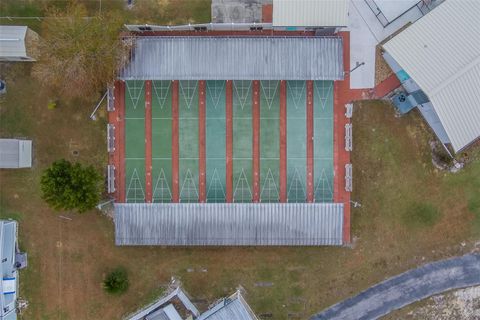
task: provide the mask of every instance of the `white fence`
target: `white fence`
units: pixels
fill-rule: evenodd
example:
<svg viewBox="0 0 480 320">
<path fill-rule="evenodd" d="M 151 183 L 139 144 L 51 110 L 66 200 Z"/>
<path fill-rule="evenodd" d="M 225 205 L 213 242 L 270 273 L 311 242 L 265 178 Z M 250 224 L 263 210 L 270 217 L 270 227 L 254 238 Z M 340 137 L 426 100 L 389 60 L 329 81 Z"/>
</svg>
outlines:
<svg viewBox="0 0 480 320">
<path fill-rule="evenodd" d="M 352 124 L 346 124 L 345 127 L 345 150 L 348 151 L 352 151 Z"/>
<path fill-rule="evenodd" d="M 115 191 L 115 167 L 112 165 L 108 165 L 107 168 L 107 187 L 108 193 L 114 193 Z"/>
<path fill-rule="evenodd" d="M 114 91 L 113 87 L 108 87 L 107 92 L 107 111 L 109 111 L 110 112 L 115 110 L 114 101 L 115 100 L 114 95 Z"/>
<path fill-rule="evenodd" d="M 111 153 L 115 151 L 115 126 L 112 124 L 107 124 L 107 149 L 109 153 Z"/>
<path fill-rule="evenodd" d="M 345 167 L 345 189 L 347 192 L 351 192 L 353 188 L 352 179 L 352 164 L 346 164 Z"/>
</svg>

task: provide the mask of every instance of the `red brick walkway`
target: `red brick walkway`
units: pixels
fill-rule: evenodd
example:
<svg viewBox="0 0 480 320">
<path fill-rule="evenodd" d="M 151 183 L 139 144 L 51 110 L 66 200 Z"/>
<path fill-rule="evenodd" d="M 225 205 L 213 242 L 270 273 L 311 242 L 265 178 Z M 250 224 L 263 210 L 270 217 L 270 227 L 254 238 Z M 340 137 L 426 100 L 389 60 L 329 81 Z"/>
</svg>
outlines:
<svg viewBox="0 0 480 320">
<path fill-rule="evenodd" d="M 125 124 L 124 120 L 125 116 L 125 82 L 118 80 L 114 84 L 114 106 L 115 110 L 109 113 L 108 117 L 109 119 L 109 123 L 114 125 L 115 129 L 115 149 L 113 153 L 109 155 L 109 163 L 115 166 L 115 189 L 114 197 L 118 203 L 123 203 L 126 201 L 125 182 Z"/>
</svg>

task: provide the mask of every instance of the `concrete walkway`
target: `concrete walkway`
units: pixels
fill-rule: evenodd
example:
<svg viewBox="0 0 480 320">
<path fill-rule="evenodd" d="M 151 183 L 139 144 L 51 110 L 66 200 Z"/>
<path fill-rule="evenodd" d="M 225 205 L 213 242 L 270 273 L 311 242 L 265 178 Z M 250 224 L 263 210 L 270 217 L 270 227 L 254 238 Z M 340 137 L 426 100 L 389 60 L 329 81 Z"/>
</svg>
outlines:
<svg viewBox="0 0 480 320">
<path fill-rule="evenodd" d="M 344 320 L 353 319 L 376 319 L 395 310 L 412 303 L 449 290 L 467 287 L 476 285 L 480 285 L 480 254 L 469 254 L 461 257 L 430 263 L 416 269 L 411 270 L 384 281 L 368 289 L 353 297 L 336 304 L 320 313 L 311 317 L 311 320 L 330 319 L 328 320 L 340 319 Z"/>
</svg>

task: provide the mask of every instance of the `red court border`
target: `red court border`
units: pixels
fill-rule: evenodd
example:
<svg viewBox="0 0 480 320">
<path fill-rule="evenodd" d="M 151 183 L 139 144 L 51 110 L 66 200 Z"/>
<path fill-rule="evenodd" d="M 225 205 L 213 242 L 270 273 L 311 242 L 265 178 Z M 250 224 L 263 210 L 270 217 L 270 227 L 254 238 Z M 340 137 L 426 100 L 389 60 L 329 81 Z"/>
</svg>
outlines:
<svg viewBox="0 0 480 320">
<path fill-rule="evenodd" d="M 148 204 L 152 202 L 152 80 L 146 80 L 145 83 L 145 186 L 146 184 L 145 200 Z"/>
<path fill-rule="evenodd" d="M 260 202 L 260 83 L 257 79 L 252 82 L 253 93 L 252 96 L 253 101 L 252 106 L 252 125 L 253 131 L 252 138 L 253 136 L 252 157 L 253 164 L 252 167 L 252 176 L 253 194 L 252 203 Z"/>
<path fill-rule="evenodd" d="M 125 81 L 117 80 L 114 84 L 114 111 L 109 113 L 109 123 L 114 125 L 115 129 L 115 149 L 113 155 L 109 156 L 110 163 L 114 165 L 115 169 L 115 190 L 114 197 L 118 203 L 126 203 L 125 174 L 125 119 Z"/>
<path fill-rule="evenodd" d="M 341 81 L 334 81 L 334 174 L 334 202 L 344 204 L 343 238 L 343 242 L 347 244 L 351 242 L 350 233 L 350 193 L 345 190 L 346 183 L 345 178 L 345 165 L 350 163 L 350 152 L 345 150 L 345 125 L 351 121 L 345 115 L 346 109 L 344 104 L 351 102 L 354 94 L 350 89 L 350 78 L 348 73 L 345 73 L 345 78 Z M 350 36 L 349 32 L 340 32 L 339 34 L 343 39 L 343 56 L 344 70 L 350 70 Z"/>
<path fill-rule="evenodd" d="M 203 204 L 206 200 L 206 104 L 205 106 L 206 98 L 206 81 L 201 79 L 198 83 L 199 95 L 198 97 L 199 109 L 198 119 L 199 149 L 199 202 Z"/>
<path fill-rule="evenodd" d="M 233 83 L 231 80 L 227 80 L 226 83 L 226 202 L 230 203 L 233 202 L 233 118 Z"/>
<path fill-rule="evenodd" d="M 172 145 L 172 202 L 179 202 L 179 113 L 178 109 L 179 103 L 179 83 L 177 79 L 172 82 Z"/>
</svg>

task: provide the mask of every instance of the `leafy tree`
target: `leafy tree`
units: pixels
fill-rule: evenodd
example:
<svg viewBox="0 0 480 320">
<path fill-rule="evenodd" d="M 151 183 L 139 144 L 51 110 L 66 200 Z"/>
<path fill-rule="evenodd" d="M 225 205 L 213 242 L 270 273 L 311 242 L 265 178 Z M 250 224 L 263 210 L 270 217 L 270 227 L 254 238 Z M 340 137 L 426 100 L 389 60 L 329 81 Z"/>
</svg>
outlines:
<svg viewBox="0 0 480 320">
<path fill-rule="evenodd" d="M 120 294 L 124 292 L 128 289 L 129 284 L 127 271 L 122 267 L 118 267 L 108 274 L 104 281 L 104 288 L 108 293 L 115 294 Z"/>
<path fill-rule="evenodd" d="M 45 170 L 41 178 L 41 184 L 42 198 L 53 208 L 59 210 L 63 209 L 68 210 L 76 209 L 79 213 L 92 209 L 99 202 L 100 196 L 101 177 L 92 166 L 83 167 L 78 163 L 73 164 L 66 160 L 62 159 L 53 163 L 50 168 Z"/>
<path fill-rule="evenodd" d="M 84 5 L 73 2 L 63 10 L 53 7 L 47 9 L 46 16 L 51 17 L 43 21 L 41 34 L 42 40 L 39 47 L 40 55 L 38 61 L 34 66 L 33 75 L 57 94 L 67 99 L 93 95 L 105 88 L 107 84 L 113 81 L 118 70 L 126 61 L 128 47 L 119 37 L 122 26 L 122 20 L 120 15 L 114 12 L 89 17 Z"/>
</svg>

